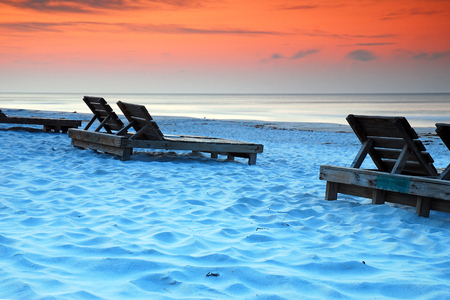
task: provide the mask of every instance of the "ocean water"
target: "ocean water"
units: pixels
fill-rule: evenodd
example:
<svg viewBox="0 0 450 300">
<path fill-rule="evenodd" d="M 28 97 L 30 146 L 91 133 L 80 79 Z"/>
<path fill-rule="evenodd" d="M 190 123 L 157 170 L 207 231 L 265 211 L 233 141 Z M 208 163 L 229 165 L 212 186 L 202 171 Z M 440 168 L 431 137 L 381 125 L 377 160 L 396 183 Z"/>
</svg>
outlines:
<svg viewBox="0 0 450 300">
<path fill-rule="evenodd" d="M 120 112 L 115 103 L 121 101 L 145 105 L 151 114 L 155 116 L 180 116 L 211 119 L 224 119 L 257 120 L 272 122 L 312 122 L 346 124 L 345 117 L 350 114 L 387 115 L 406 116 L 413 127 L 433 127 L 438 122 L 450 123 L 450 93 L 434 94 L 87 94 L 91 96 L 102 96 L 119 114 Z M 70 93 L 0 93 L 0 109 L 7 108 L 72 112 L 90 112 L 82 100 L 84 94 Z"/>
</svg>

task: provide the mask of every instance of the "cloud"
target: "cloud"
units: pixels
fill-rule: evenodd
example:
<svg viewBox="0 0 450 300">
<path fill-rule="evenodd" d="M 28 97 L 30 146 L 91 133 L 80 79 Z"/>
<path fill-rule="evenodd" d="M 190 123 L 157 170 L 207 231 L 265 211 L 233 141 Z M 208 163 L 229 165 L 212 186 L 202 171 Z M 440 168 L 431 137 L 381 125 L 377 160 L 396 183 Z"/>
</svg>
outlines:
<svg viewBox="0 0 450 300">
<path fill-rule="evenodd" d="M 314 31 L 301 31 L 297 32 L 298 34 L 313 37 L 325 37 L 343 39 L 351 39 L 356 38 L 373 39 L 390 38 L 394 38 L 398 36 L 397 34 L 393 34 L 389 33 L 374 35 L 365 35 L 337 34 L 328 32 L 321 30 L 316 30 Z"/>
<path fill-rule="evenodd" d="M 180 0 L 99 0 L 0 0 L 0 4 L 6 4 L 14 7 L 45 12 L 58 12 L 81 13 L 91 13 L 100 10 L 127 10 L 136 9 L 149 6 L 159 6 L 163 5 L 175 7 L 191 7 L 198 6 L 198 1 Z"/>
<path fill-rule="evenodd" d="M 272 53 L 271 59 L 277 60 L 278 59 L 284 58 L 281 54 L 275 53 L 273 55 Z"/>
<path fill-rule="evenodd" d="M 424 59 L 431 60 L 437 60 L 442 59 L 448 57 L 450 57 L 450 51 L 445 51 L 447 52 L 437 52 L 429 53 L 423 52 L 416 54 L 415 53 L 412 57 L 417 60 L 426 60 Z"/>
<path fill-rule="evenodd" d="M 290 57 L 288 57 L 278 53 L 273 53 L 270 57 L 269 59 L 264 59 L 260 62 L 266 62 L 270 60 L 275 60 L 286 59 L 295 60 L 300 59 L 305 57 L 319 52 L 321 50 L 317 49 L 313 49 L 309 50 L 305 50 L 299 51 L 292 56 Z"/>
<path fill-rule="evenodd" d="M 321 50 L 317 49 L 310 49 L 312 50 L 300 51 L 295 54 L 290 58 L 294 60 L 298 59 L 314 54 L 319 52 Z"/>
<path fill-rule="evenodd" d="M 359 49 L 361 50 L 356 50 L 348 53 L 346 56 L 347 59 L 355 60 L 360 61 L 369 61 L 376 60 L 378 57 L 371 52 L 367 50 L 365 50 Z"/>
<path fill-rule="evenodd" d="M 251 30 L 240 28 L 201 28 L 189 27 L 178 25 L 169 24 L 163 25 L 123 23 L 88 22 L 61 22 L 57 23 L 41 22 L 11 22 L 9 23 L 0 23 L 0 28 L 3 28 L 18 32 L 61 32 L 66 30 L 70 27 L 83 31 L 109 31 L 114 28 L 114 29 L 121 28 L 127 31 L 151 33 L 177 34 L 223 35 L 284 35 L 280 32 Z"/>
<path fill-rule="evenodd" d="M 389 13 L 380 19 L 383 20 L 390 20 L 403 18 L 420 15 L 425 16 L 431 16 L 443 13 L 445 11 L 441 10 L 427 10 L 419 8 L 414 8 L 408 10 L 404 9 Z"/>
<path fill-rule="evenodd" d="M 307 10 L 319 8 L 321 6 L 315 5 L 296 5 L 292 6 L 281 6 L 280 9 L 287 10 Z"/>
<path fill-rule="evenodd" d="M 377 46 L 390 45 L 397 44 L 395 43 L 359 43 L 355 45 L 360 46 Z"/>
<path fill-rule="evenodd" d="M 283 35 L 283 33 L 274 31 L 265 31 L 251 30 L 239 28 L 198 28 L 175 25 L 167 24 L 169 25 L 158 25 L 146 24 L 142 25 L 126 23 L 118 23 L 117 25 L 125 27 L 131 31 L 146 32 L 152 32 L 172 34 L 204 34 L 208 35 L 211 34 L 215 35 L 219 34 L 230 35 Z"/>
</svg>

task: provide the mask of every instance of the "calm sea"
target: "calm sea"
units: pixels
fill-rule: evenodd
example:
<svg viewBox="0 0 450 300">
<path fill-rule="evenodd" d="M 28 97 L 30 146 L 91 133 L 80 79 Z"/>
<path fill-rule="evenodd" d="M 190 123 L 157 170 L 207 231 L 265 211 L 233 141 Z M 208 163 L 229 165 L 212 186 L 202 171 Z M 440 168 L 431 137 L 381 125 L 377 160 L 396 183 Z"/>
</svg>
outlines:
<svg viewBox="0 0 450 300">
<path fill-rule="evenodd" d="M 450 92 L 441 94 L 97 94 L 88 94 L 92 96 L 102 96 L 118 113 L 119 110 L 115 104 L 118 100 L 145 105 L 151 114 L 155 116 L 181 116 L 212 119 L 235 119 L 290 122 L 316 122 L 346 124 L 345 117 L 349 114 L 390 115 L 406 116 L 413 127 L 433 127 L 436 122 L 450 123 Z M 82 100 L 84 94 L 64 93 L 0 93 L 0 109 L 5 108 L 76 112 L 90 112 Z"/>
</svg>

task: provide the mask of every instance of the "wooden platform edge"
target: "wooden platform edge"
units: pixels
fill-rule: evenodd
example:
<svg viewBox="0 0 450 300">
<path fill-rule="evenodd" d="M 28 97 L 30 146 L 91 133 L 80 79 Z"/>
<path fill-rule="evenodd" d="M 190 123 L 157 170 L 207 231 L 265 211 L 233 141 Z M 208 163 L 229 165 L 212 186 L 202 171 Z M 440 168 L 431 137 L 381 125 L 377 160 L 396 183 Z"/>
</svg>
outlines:
<svg viewBox="0 0 450 300">
<path fill-rule="evenodd" d="M 177 141 L 179 142 L 168 141 L 132 140 L 122 136 L 117 136 L 113 134 L 89 131 L 80 129 L 69 129 L 69 136 L 72 140 L 72 145 L 82 148 L 100 151 L 111 154 L 120 156 L 122 160 L 128 160 L 134 148 L 145 148 L 169 150 L 184 150 L 196 152 L 203 152 L 210 153 L 212 158 L 216 158 L 220 155 L 227 155 L 228 160 L 234 160 L 234 157 L 248 158 L 248 164 L 252 165 L 256 164 L 257 154 L 263 152 L 263 145 L 257 144 L 231 144 L 209 143 Z"/>
<path fill-rule="evenodd" d="M 56 132 L 62 131 L 63 133 L 67 132 L 69 128 L 76 128 L 81 127 L 82 121 L 78 120 L 62 119 L 40 118 L 15 117 L 10 117 L 0 117 L 0 123 L 13 124 L 20 124 L 39 125 L 43 125 L 43 129 L 46 131 L 54 130 Z"/>
<path fill-rule="evenodd" d="M 372 199 L 372 204 L 382 204 L 384 201 L 416 207 L 416 213 L 420 216 L 428 217 L 430 210 L 432 210 L 450 213 L 450 181 L 424 177 L 402 175 L 398 175 L 369 170 L 333 166 L 323 165 L 320 169 L 319 179 L 327 181 L 325 197 L 326 200 L 336 200 L 339 193 Z"/>
</svg>

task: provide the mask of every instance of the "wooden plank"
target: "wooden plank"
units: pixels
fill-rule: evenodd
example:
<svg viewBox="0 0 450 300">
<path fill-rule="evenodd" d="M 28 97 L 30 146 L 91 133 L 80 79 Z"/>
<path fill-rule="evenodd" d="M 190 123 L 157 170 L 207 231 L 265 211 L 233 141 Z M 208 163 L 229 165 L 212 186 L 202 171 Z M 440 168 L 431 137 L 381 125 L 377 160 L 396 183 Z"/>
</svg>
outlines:
<svg viewBox="0 0 450 300">
<path fill-rule="evenodd" d="M 143 134 L 142 139 L 162 141 L 164 137 L 156 122 L 152 121 L 153 119 L 145 107 L 145 106 L 128 103 L 118 101 L 117 104 L 129 122 L 133 122 L 133 127 L 136 132 L 139 132 L 142 128 L 147 127 L 146 131 Z"/>
<path fill-rule="evenodd" d="M 429 178 L 412 176 L 392 174 L 374 171 L 332 166 L 321 166 L 319 179 L 334 182 L 360 186 L 374 189 L 378 189 L 417 196 L 427 197 L 446 200 L 450 200 L 450 181 L 434 179 Z"/>
<path fill-rule="evenodd" d="M 387 149 L 377 148 L 376 150 L 380 157 L 384 159 L 390 159 L 397 160 L 401 153 L 401 150 L 395 149 Z M 422 152 L 424 158 L 427 162 L 432 163 L 434 162 L 430 154 L 426 152 Z M 411 153 L 408 158 L 408 161 L 418 162 L 418 160 L 414 153 Z"/>
<path fill-rule="evenodd" d="M 410 156 L 411 152 L 409 149 L 408 145 L 405 145 L 399 156 L 392 169 L 391 173 L 396 174 L 400 174 L 405 166 L 409 156 Z"/>
<path fill-rule="evenodd" d="M 363 145 L 368 139 L 368 137 L 364 130 L 363 126 L 359 123 L 359 121 L 356 116 L 355 116 L 351 114 L 346 117 L 349 124 L 360 141 Z M 377 153 L 372 147 L 369 151 L 369 154 L 375 164 L 380 171 L 387 171 L 387 170 L 378 154 Z"/>
<path fill-rule="evenodd" d="M 405 143 L 403 139 L 378 137 L 371 137 L 374 143 L 374 148 L 399 149 L 398 150 L 404 149 L 403 148 L 405 144 Z M 416 147 L 421 151 L 425 151 L 426 149 L 422 142 L 419 140 L 415 140 Z"/>
<path fill-rule="evenodd" d="M 450 180 L 450 163 L 445 170 L 439 175 L 438 179 L 445 180 Z"/>
<path fill-rule="evenodd" d="M 437 123 L 436 126 L 436 132 L 447 147 L 450 151 L 450 124 L 441 123 Z"/>
<path fill-rule="evenodd" d="M 367 155 L 372 148 L 373 144 L 373 140 L 369 139 L 365 141 L 359 151 L 351 165 L 352 168 L 359 168 L 365 159 Z"/>
<path fill-rule="evenodd" d="M 14 117 L 7 117 L 5 118 L 0 118 L 0 123 L 17 124 L 43 125 L 52 126 L 63 126 L 76 128 L 82 125 L 80 120 L 59 119 L 43 118 Z"/>
<path fill-rule="evenodd" d="M 352 185 L 340 183 L 338 185 L 338 193 L 343 194 L 350 195 L 358 197 L 373 199 L 373 194 L 376 189 L 369 188 L 355 185 Z M 399 204 L 414 207 L 416 207 L 416 211 L 417 213 L 418 199 L 420 197 L 416 196 L 407 194 L 392 192 L 385 191 L 385 201 L 387 202 Z M 430 210 L 438 211 L 448 213 L 450 213 L 450 201 L 446 200 L 439 199 L 433 198 L 429 198 L 430 202 Z M 420 212 L 424 218 L 427 214 Z M 326 199 L 327 195 L 326 194 L 325 199 Z"/>
<path fill-rule="evenodd" d="M 125 154 L 129 153 L 133 149 L 122 147 L 118 147 L 102 144 L 89 141 L 82 140 L 72 139 L 72 145 L 76 147 L 95 150 L 115 155 L 122 157 L 128 157 L 129 160 L 129 154 L 128 156 Z"/>
<path fill-rule="evenodd" d="M 408 175 L 425 176 L 429 176 L 428 171 L 424 170 L 423 166 L 416 162 L 408 161 L 404 166 L 402 172 L 402 174 Z M 390 171 L 392 170 L 397 161 L 395 160 L 383 160 L 384 163 L 387 169 Z"/>
<path fill-rule="evenodd" d="M 428 174 L 426 175 L 433 176 L 437 176 L 437 171 L 432 164 L 428 162 L 424 159 L 420 149 L 417 148 L 414 139 L 417 138 L 417 134 L 414 132 L 412 133 L 413 129 L 412 129 L 407 121 L 404 118 L 400 119 L 394 120 L 396 125 L 402 133 L 404 141 L 408 146 L 409 150 L 417 157 L 420 164 Z"/>
<path fill-rule="evenodd" d="M 414 139 L 418 139 L 418 136 L 414 129 L 410 126 L 406 118 L 399 116 L 375 116 L 355 115 L 351 115 L 356 119 L 358 123 L 364 130 L 367 136 L 376 136 L 395 137 L 402 138 L 404 133 L 401 129 L 405 129 L 406 134 L 410 136 Z M 400 128 L 398 127 L 400 124 Z"/>
<path fill-rule="evenodd" d="M 79 129 L 69 129 L 69 137 L 73 139 L 80 140 L 93 143 L 116 147 L 124 147 L 123 142 L 122 144 L 122 139 L 126 139 L 125 137 L 119 136 L 114 135 L 105 133 L 88 131 Z"/>
<path fill-rule="evenodd" d="M 134 148 L 151 148 L 155 149 L 176 150 L 185 150 L 205 152 L 230 153 L 263 153 L 263 146 L 259 144 L 237 144 L 219 143 L 209 142 L 208 139 L 203 142 L 200 140 L 195 141 L 197 142 L 192 142 L 180 140 L 178 141 L 170 141 L 166 140 L 162 141 L 140 140 L 136 140 L 122 139 L 122 146 Z"/>
<path fill-rule="evenodd" d="M 124 125 L 123 123 L 106 101 L 106 100 L 100 97 L 84 96 L 83 100 L 93 113 L 95 118 L 100 122 L 100 126 L 97 129 L 98 132 L 102 127 L 110 134 L 114 129 L 116 131 L 121 129 Z M 92 119 L 90 123 L 85 129 L 88 129 L 93 121 Z"/>
</svg>

